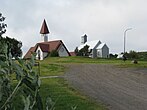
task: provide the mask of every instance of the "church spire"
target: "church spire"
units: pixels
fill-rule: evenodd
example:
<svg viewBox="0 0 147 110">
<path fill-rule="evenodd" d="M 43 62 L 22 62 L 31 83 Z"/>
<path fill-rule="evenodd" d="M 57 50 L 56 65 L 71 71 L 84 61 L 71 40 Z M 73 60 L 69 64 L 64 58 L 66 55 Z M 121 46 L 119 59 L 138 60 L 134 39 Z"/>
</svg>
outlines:
<svg viewBox="0 0 147 110">
<path fill-rule="evenodd" d="M 45 19 L 44 19 L 40 32 L 40 34 L 49 34 L 49 32 Z"/>
<path fill-rule="evenodd" d="M 44 19 L 40 32 L 41 36 L 42 35 L 44 42 L 47 42 L 48 40 L 48 34 L 50 33 L 47 26 L 45 19 Z"/>
</svg>

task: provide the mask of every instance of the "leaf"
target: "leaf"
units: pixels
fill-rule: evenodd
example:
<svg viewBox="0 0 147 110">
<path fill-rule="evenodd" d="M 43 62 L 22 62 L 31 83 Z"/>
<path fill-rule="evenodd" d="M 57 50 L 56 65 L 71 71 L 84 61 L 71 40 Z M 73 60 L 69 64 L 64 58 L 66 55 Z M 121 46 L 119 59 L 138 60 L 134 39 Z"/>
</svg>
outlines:
<svg viewBox="0 0 147 110">
<path fill-rule="evenodd" d="M 25 98 L 23 95 L 22 97 L 24 104 L 24 110 L 29 110 L 30 106 L 30 94 L 29 96 Z"/>
<path fill-rule="evenodd" d="M 31 82 L 31 81 L 26 78 L 25 77 L 22 81 L 24 84 L 32 90 L 35 91 L 35 87 Z"/>
<path fill-rule="evenodd" d="M 36 98 L 37 103 L 36 103 L 38 110 L 43 110 L 43 106 L 42 99 L 39 94 L 38 92 Z"/>
</svg>

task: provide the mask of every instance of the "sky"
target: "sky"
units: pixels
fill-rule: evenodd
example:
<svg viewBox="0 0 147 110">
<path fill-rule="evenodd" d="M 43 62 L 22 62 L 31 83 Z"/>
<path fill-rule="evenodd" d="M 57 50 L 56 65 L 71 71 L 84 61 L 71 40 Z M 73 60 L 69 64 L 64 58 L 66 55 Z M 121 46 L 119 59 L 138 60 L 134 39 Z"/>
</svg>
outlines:
<svg viewBox="0 0 147 110">
<path fill-rule="evenodd" d="M 81 41 L 81 38 L 85 33 L 88 37 L 88 41 L 99 40 L 107 44 L 110 50 L 110 53 L 119 53 L 123 52 L 123 45 L 124 33 L 127 28 L 133 28 L 126 32 L 126 49 L 129 53 L 130 50 L 139 51 L 147 51 L 147 10 L 146 3 L 147 5 L 147 0 L 2 0 L 0 3 L 0 13 L 2 13 L 4 17 L 6 17 L 5 23 L 8 25 L 6 34 L 4 36 L 8 36 L 16 39 L 22 42 L 23 46 L 23 55 L 27 52 L 30 47 L 34 46 L 37 42 L 41 42 L 41 38 L 40 31 L 43 20 L 45 19 L 47 23 L 50 32 L 49 36 L 49 40 L 53 40 L 62 39 L 69 51 L 73 51 L 76 47 L 80 45 Z"/>
</svg>

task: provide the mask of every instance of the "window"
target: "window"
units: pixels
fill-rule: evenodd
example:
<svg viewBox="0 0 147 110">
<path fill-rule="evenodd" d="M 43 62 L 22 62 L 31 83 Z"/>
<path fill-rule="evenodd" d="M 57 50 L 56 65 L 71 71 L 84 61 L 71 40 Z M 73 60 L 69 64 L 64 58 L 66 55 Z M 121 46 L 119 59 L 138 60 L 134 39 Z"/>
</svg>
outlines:
<svg viewBox="0 0 147 110">
<path fill-rule="evenodd" d="M 38 59 L 39 61 L 41 56 L 40 55 L 40 50 L 38 50 L 37 54 L 38 52 Z"/>
</svg>

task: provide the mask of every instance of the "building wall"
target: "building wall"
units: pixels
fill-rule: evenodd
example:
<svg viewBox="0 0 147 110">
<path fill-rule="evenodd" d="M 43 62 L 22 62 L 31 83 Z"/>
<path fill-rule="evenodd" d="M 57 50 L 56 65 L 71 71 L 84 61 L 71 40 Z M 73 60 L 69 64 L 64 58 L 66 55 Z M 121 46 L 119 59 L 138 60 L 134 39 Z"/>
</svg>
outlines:
<svg viewBox="0 0 147 110">
<path fill-rule="evenodd" d="M 58 52 L 60 57 L 69 56 L 69 55 L 64 46 L 62 45 L 58 48 Z"/>
<path fill-rule="evenodd" d="M 97 55 L 98 50 L 97 52 L 97 47 L 101 44 L 100 40 L 99 43 L 98 41 L 93 50 L 93 56 L 92 54 L 93 57 L 91 58 L 102 57 Z"/>
<path fill-rule="evenodd" d="M 97 49 L 97 57 L 102 58 L 102 49 Z"/>
<path fill-rule="evenodd" d="M 102 49 L 102 58 L 109 58 L 109 49 L 105 44 Z"/>
<path fill-rule="evenodd" d="M 39 59 L 42 60 L 49 54 L 46 52 L 42 52 L 41 48 L 39 46 L 36 51 L 36 59 L 39 60 Z M 40 59 L 39 56 L 39 51 L 40 53 Z"/>
</svg>

